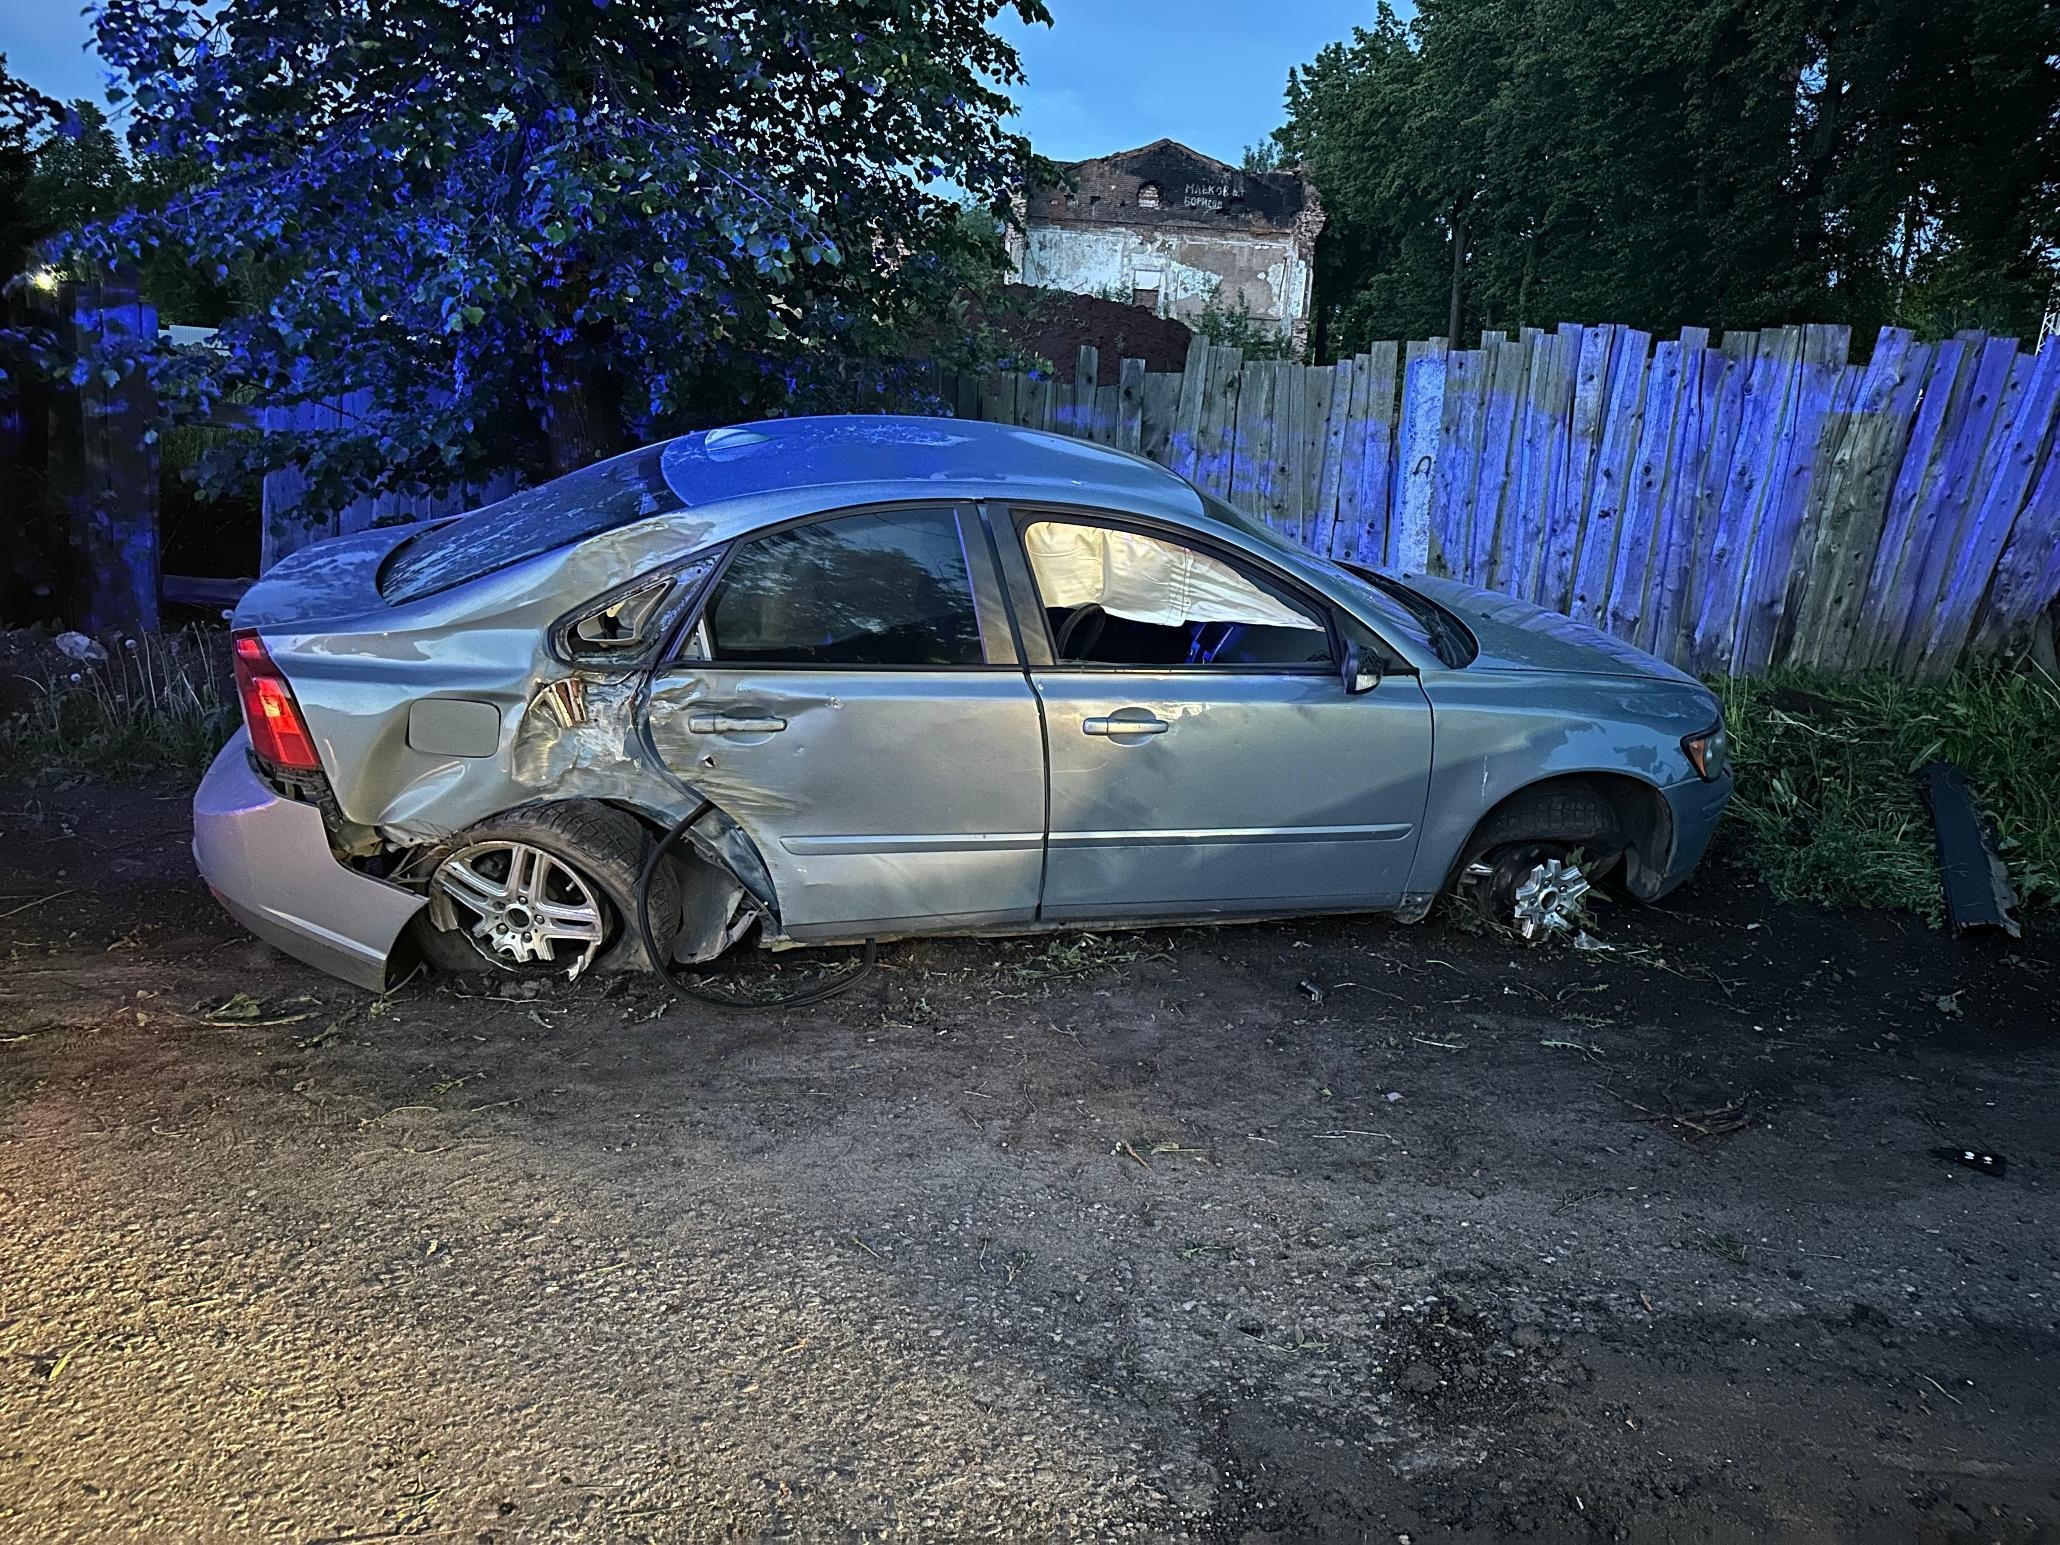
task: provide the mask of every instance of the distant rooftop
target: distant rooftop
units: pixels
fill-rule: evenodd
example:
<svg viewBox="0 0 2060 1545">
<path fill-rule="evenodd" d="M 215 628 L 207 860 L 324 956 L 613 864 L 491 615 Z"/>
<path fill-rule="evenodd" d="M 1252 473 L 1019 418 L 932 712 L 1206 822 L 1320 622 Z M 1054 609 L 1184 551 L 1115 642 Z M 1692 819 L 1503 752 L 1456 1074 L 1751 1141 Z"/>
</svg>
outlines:
<svg viewBox="0 0 2060 1545">
<path fill-rule="evenodd" d="M 1028 198 L 1028 215 L 1032 220 L 1161 224 L 1193 224 L 1287 228 L 1316 200 L 1314 187 L 1299 170 L 1249 173 L 1165 137 L 1145 146 L 1064 164 L 1068 183 L 1034 187 Z"/>
</svg>

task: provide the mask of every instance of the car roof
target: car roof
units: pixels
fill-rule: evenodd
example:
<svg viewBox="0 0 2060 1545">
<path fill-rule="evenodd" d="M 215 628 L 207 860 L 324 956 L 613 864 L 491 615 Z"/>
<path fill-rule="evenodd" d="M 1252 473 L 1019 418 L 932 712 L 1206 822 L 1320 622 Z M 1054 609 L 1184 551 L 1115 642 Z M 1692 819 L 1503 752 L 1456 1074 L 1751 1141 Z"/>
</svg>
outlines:
<svg viewBox="0 0 2060 1545">
<path fill-rule="evenodd" d="M 750 504 L 758 517 L 782 518 L 846 506 L 918 498 L 1027 496 L 1080 501 L 1111 508 L 1190 519 L 1205 513 L 1200 497 L 1187 482 L 1144 458 L 1088 441 L 1016 426 L 971 420 L 903 415 L 840 415 L 761 420 L 678 437 L 662 446 L 661 469 L 667 485 L 689 510 L 706 511 L 718 505 Z"/>
</svg>

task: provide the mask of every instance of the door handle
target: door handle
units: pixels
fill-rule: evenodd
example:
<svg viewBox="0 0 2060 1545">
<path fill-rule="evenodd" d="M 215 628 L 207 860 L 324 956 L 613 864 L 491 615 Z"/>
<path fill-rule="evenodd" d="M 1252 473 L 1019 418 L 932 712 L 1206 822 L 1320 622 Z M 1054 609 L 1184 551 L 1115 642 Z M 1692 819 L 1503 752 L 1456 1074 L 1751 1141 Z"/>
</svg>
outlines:
<svg viewBox="0 0 2060 1545">
<path fill-rule="evenodd" d="M 721 714 L 691 714 L 688 719 L 688 732 L 698 734 L 729 734 L 733 733 L 762 734 L 776 733 L 786 729 L 787 720 L 776 716 L 732 716 Z"/>
<path fill-rule="evenodd" d="M 1142 736 L 1163 734 L 1171 728 L 1169 722 L 1156 718 L 1134 719 L 1111 717 L 1084 718 L 1082 725 L 1083 733 L 1093 736 Z"/>
</svg>

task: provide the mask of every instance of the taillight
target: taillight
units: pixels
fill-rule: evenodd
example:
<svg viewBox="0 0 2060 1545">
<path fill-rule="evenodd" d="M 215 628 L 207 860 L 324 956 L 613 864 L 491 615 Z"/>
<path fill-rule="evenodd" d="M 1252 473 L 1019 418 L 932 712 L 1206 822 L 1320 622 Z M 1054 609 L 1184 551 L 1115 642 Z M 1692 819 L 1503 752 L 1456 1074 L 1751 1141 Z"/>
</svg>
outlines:
<svg viewBox="0 0 2060 1545">
<path fill-rule="evenodd" d="M 270 657 L 257 633 L 241 630 L 233 635 L 234 672 L 242 709 L 253 750 L 260 759 L 279 769 L 293 771 L 317 771 L 321 765 L 312 737 L 289 683 Z"/>
</svg>

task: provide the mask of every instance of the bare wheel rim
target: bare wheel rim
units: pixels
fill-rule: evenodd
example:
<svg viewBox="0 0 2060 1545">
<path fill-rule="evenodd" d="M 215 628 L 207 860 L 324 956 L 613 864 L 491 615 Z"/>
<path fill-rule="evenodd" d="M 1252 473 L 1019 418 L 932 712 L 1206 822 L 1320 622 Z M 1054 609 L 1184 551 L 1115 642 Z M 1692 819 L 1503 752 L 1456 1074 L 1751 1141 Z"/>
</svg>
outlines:
<svg viewBox="0 0 2060 1545">
<path fill-rule="evenodd" d="M 1521 936 L 1528 940 L 1572 931 L 1578 924 L 1586 895 L 1593 885 L 1578 865 L 1552 858 L 1537 863 L 1517 881 L 1511 904 L 1512 920 Z"/>
<path fill-rule="evenodd" d="M 463 931 L 485 961 L 507 969 L 530 967 L 566 968 L 574 977 L 590 965 L 606 940 L 606 917 L 593 884 L 574 867 L 540 847 L 508 839 L 468 844 L 445 859 L 431 879 L 432 920 L 438 927 Z"/>
</svg>

